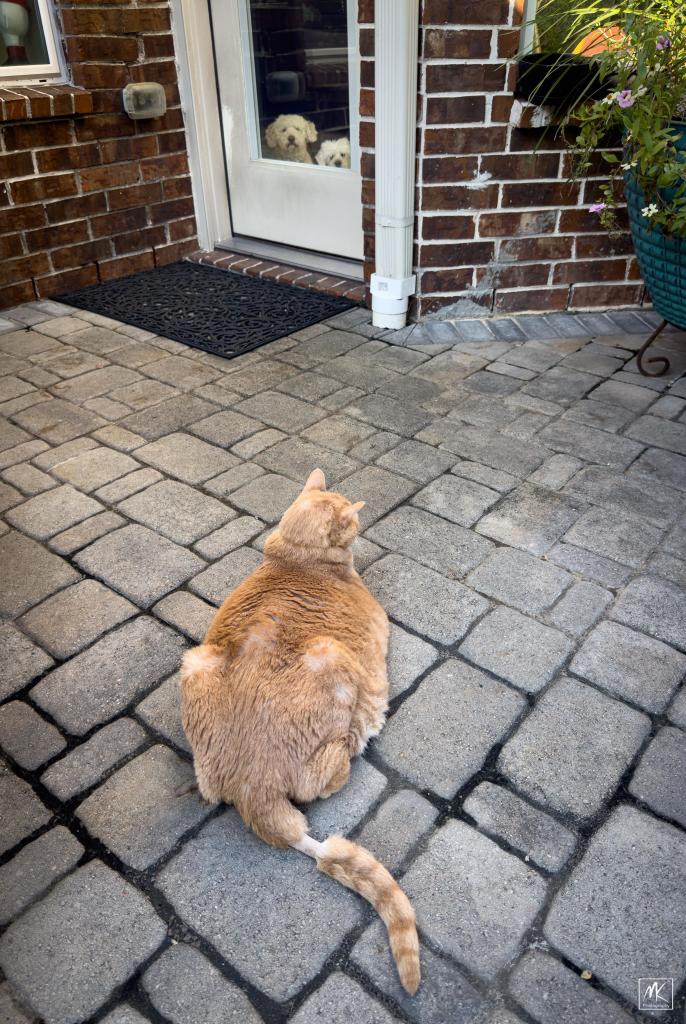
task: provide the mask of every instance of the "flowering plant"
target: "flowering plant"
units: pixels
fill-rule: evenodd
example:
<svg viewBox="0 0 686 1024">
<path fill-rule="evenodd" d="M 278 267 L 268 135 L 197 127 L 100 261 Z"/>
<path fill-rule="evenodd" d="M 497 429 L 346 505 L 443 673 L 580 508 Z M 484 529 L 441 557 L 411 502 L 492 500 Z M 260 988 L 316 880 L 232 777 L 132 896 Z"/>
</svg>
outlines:
<svg viewBox="0 0 686 1024">
<path fill-rule="evenodd" d="M 580 129 L 569 145 L 572 158 L 572 178 L 586 178 L 596 165 L 593 158 L 598 151 L 609 166 L 609 180 L 599 186 L 600 194 L 589 209 L 611 233 L 617 230 L 616 210 L 622 198 L 621 179 L 628 174 L 635 179 L 646 200 L 641 212 L 651 227 L 658 227 L 669 236 L 686 236 L 686 122 L 686 97 L 686 7 L 682 0 L 629 0 L 616 7 L 607 0 L 577 0 L 580 6 L 564 4 L 564 22 L 567 34 L 567 52 L 588 53 L 597 65 L 601 82 L 609 89 L 605 98 L 581 103 L 567 115 L 563 129 L 573 126 Z M 543 9 L 553 7 L 560 0 L 542 0 Z M 624 150 L 617 153 L 607 149 L 622 144 Z"/>
</svg>

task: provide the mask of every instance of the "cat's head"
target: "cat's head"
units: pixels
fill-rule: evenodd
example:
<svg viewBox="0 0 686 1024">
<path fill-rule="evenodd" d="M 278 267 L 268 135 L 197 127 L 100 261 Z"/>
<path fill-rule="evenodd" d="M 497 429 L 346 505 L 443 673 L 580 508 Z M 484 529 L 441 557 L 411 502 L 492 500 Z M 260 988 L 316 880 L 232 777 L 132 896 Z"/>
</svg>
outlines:
<svg viewBox="0 0 686 1024">
<path fill-rule="evenodd" d="M 283 516 L 279 525 L 279 531 L 282 537 L 292 545 L 311 548 L 349 548 L 359 530 L 358 513 L 366 503 L 360 501 L 353 503 L 338 493 L 327 491 L 324 473 L 319 469 L 315 469 L 308 478 L 301 493 Z"/>
</svg>

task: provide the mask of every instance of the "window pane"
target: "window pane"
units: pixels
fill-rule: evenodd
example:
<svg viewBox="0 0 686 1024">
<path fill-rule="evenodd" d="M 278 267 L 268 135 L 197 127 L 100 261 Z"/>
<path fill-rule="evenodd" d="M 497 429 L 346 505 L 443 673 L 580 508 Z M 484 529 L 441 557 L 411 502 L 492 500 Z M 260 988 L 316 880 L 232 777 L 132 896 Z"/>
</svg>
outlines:
<svg viewBox="0 0 686 1024">
<path fill-rule="evenodd" d="M 254 84 L 261 153 L 264 158 L 335 167 L 350 167 L 350 129 L 347 7 L 346 0 L 250 0 L 249 6 L 255 77 Z"/>
<path fill-rule="evenodd" d="M 16 67 L 20 73 L 22 66 L 48 64 L 49 58 L 39 11 L 34 0 L 13 0 L 13 2 L 0 2 L 0 67 Z"/>
</svg>

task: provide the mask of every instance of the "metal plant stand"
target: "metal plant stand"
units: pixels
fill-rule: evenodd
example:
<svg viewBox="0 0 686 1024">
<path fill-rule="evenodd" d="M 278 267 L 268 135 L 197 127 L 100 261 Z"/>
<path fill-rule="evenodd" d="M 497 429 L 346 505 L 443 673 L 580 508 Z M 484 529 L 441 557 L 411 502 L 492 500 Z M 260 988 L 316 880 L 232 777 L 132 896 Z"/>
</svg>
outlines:
<svg viewBox="0 0 686 1024">
<path fill-rule="evenodd" d="M 662 323 L 654 330 L 636 354 L 637 367 L 640 373 L 645 376 L 652 377 L 658 377 L 663 375 L 669 371 L 670 363 L 666 357 L 654 357 L 646 361 L 650 364 L 663 364 L 661 369 L 651 370 L 644 366 L 643 357 L 649 347 L 667 325 L 668 321 L 663 319 Z"/>
</svg>

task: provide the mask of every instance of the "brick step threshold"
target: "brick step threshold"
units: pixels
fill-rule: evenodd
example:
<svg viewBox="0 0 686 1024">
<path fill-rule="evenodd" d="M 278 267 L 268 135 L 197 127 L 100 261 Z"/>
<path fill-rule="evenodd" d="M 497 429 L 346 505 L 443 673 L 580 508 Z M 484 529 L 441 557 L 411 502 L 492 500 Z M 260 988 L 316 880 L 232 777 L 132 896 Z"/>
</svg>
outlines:
<svg viewBox="0 0 686 1024">
<path fill-rule="evenodd" d="M 309 271 L 295 267 L 224 250 L 214 250 L 209 252 L 195 252 L 185 258 L 189 261 L 199 263 L 256 277 L 270 279 L 277 282 L 311 290 L 323 294 L 344 297 L 355 303 L 364 304 L 366 296 L 366 286 L 359 281 Z"/>
</svg>

